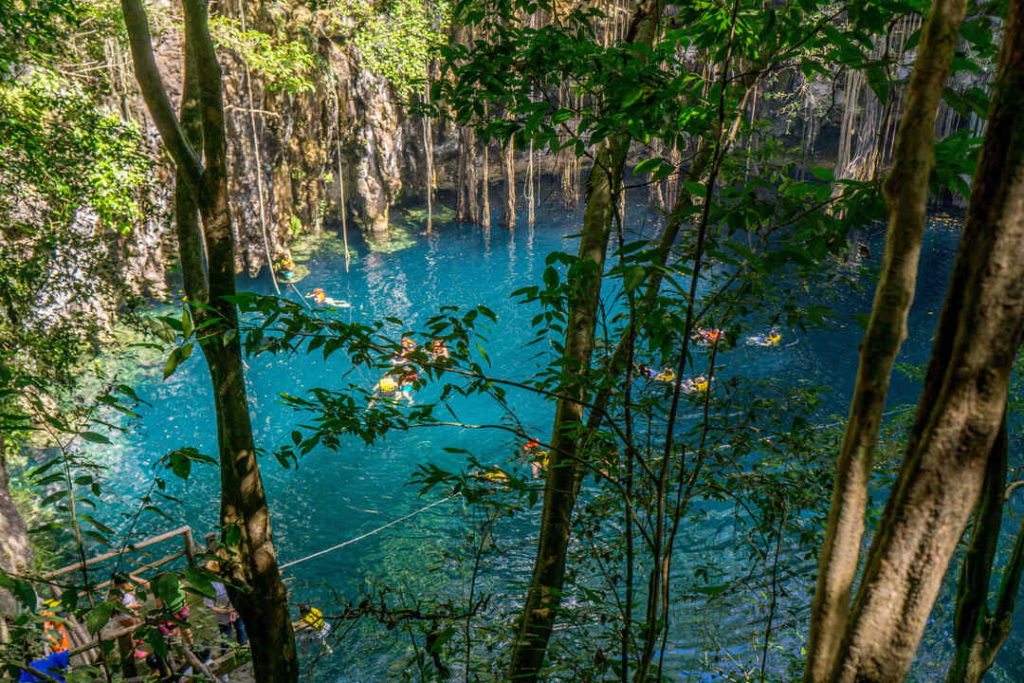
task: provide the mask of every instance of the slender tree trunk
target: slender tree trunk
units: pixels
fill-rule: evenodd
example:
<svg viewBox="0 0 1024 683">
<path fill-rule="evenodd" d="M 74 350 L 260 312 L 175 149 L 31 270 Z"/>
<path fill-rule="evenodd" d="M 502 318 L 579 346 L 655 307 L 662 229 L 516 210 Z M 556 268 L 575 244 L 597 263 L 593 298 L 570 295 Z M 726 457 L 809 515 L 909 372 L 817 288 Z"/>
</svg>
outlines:
<svg viewBox="0 0 1024 683">
<path fill-rule="evenodd" d="M 484 228 L 489 229 L 491 226 L 491 219 L 490 196 L 489 192 L 490 186 L 490 175 L 489 142 L 483 142 L 482 159 L 482 179 L 480 193 L 480 213 L 479 224 Z"/>
<path fill-rule="evenodd" d="M 432 229 L 432 216 L 433 194 L 435 185 L 434 158 L 434 147 L 431 116 L 422 117 L 424 153 L 425 169 L 426 176 L 425 193 L 427 212 L 426 232 L 430 233 Z M 427 70 L 427 81 L 424 86 L 423 99 L 425 104 L 430 104 L 430 92 L 433 63 L 429 62 Z"/>
<path fill-rule="evenodd" d="M 526 176 L 524 187 L 524 192 L 527 203 L 527 221 L 529 225 L 535 224 L 535 201 L 534 166 L 534 145 L 533 140 L 530 140 L 528 150 L 528 160 Z"/>
<path fill-rule="evenodd" d="M 921 242 L 925 225 L 929 175 L 934 165 L 934 128 L 937 107 L 956 46 L 958 28 L 965 13 L 965 0 L 936 0 L 928 15 L 909 88 L 907 106 L 901 123 L 895 164 L 884 188 L 889 208 L 889 227 L 884 261 L 865 337 L 860 348 L 860 363 L 846 430 L 841 444 L 825 540 L 819 562 L 818 582 L 812 609 L 804 680 L 823 681 L 831 670 L 845 626 L 854 575 L 857 569 L 871 466 L 894 360 L 906 333 L 906 318 L 913 300 Z"/>
<path fill-rule="evenodd" d="M 459 129 L 459 148 L 456 220 L 464 222 L 478 222 L 480 213 L 478 200 L 479 184 L 476 165 L 476 135 L 471 125 L 466 124 Z"/>
<path fill-rule="evenodd" d="M 516 205 L 514 138 L 510 137 L 507 143 L 501 147 L 501 159 L 503 170 L 505 189 L 502 215 L 499 225 L 511 230 L 515 228 L 516 216 L 515 217 Z"/>
<path fill-rule="evenodd" d="M 902 680 L 908 671 L 950 559 L 981 492 L 988 459 L 999 434 L 1012 366 L 1024 335 L 1024 165 L 1024 31 L 1021 0 L 1010 2 L 989 120 L 958 253 L 903 464 L 874 539 L 831 676 L 836 681 Z M 950 52 L 955 44 L 955 32 L 949 38 Z M 929 20 L 943 8 L 935 6 Z M 914 102 L 913 86 L 907 102 Z"/>
<path fill-rule="evenodd" d="M 552 435 L 538 547 L 530 586 L 519 621 L 519 629 L 513 647 L 509 679 L 518 682 L 537 681 L 558 612 L 564 586 L 566 558 L 577 491 L 577 481 L 580 468 L 577 439 L 583 424 L 584 406 L 589 390 L 587 386 L 605 259 L 616 199 L 621 190 L 623 170 L 631 139 L 624 133 L 615 133 L 598 149 L 587 185 L 587 197 L 575 277 L 571 280 L 561 379 Z M 663 6 L 661 0 L 645 0 L 637 6 L 626 38 L 626 42 L 651 45 L 657 34 Z"/>
<path fill-rule="evenodd" d="M 994 642 L 990 639 L 991 634 L 992 616 L 988 606 L 988 596 L 1002 522 L 1008 458 L 1008 431 L 1004 407 L 1002 426 L 987 463 L 981 495 L 974 516 L 970 545 L 962 563 L 957 592 L 954 625 L 955 654 L 946 679 L 951 683 L 978 683 L 989 669 L 1008 631 Z M 1017 584 L 1011 588 L 1016 594 Z"/>
<path fill-rule="evenodd" d="M 153 57 L 148 22 L 140 0 L 121 0 L 138 78 L 146 104 L 176 165 L 176 217 L 184 283 L 197 323 L 207 323 L 201 345 L 210 372 L 217 420 L 221 476 L 222 570 L 230 581 L 229 594 L 249 633 L 256 681 L 297 681 L 297 658 L 285 590 L 279 574 L 271 534 L 269 513 L 257 460 L 243 376 L 237 310 L 230 298 L 235 294 L 235 249 L 228 198 L 226 143 L 220 69 L 208 30 L 206 6 L 202 0 L 184 0 L 186 57 L 181 122 L 175 117 Z M 202 263 L 202 247 L 205 243 L 207 258 L 205 274 Z M 200 148 L 206 167 L 199 164 Z"/>
</svg>

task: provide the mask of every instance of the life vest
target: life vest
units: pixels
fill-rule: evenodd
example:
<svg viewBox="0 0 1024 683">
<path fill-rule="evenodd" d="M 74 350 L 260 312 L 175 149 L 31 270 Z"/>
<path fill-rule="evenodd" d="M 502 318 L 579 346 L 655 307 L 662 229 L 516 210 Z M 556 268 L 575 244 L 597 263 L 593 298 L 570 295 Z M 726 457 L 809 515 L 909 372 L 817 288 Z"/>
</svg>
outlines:
<svg viewBox="0 0 1024 683">
<path fill-rule="evenodd" d="M 398 384 L 393 377 L 388 376 L 381 379 L 379 385 L 379 390 L 384 393 L 392 393 L 398 390 Z"/>
<path fill-rule="evenodd" d="M 323 618 L 322 612 L 317 608 L 311 607 L 309 611 L 301 619 L 302 622 L 306 624 L 312 629 L 319 632 L 326 628 L 327 624 Z"/>
<path fill-rule="evenodd" d="M 70 640 L 68 632 L 65 626 L 61 621 L 53 620 L 48 620 L 44 622 L 44 630 L 43 637 L 52 655 L 70 650 Z M 43 612 L 43 616 L 56 617 L 52 612 Z"/>
</svg>

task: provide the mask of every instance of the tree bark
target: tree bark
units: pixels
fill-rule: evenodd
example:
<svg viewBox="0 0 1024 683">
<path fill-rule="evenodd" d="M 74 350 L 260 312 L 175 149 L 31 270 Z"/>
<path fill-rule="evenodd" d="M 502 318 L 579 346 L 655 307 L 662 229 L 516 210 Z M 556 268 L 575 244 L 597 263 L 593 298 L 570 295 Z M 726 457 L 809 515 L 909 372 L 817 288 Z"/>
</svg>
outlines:
<svg viewBox="0 0 1024 683">
<path fill-rule="evenodd" d="M 889 224 L 884 261 L 867 330 L 860 347 L 860 362 L 846 429 L 841 443 L 824 545 L 819 560 L 818 582 L 812 606 L 804 681 L 821 681 L 833 669 L 838 643 L 844 631 L 853 581 L 858 565 L 870 471 L 893 364 L 907 332 L 906 319 L 913 300 L 922 237 L 925 226 L 929 175 L 934 165 L 934 129 L 937 108 L 957 43 L 958 28 L 965 14 L 965 0 L 936 0 L 929 11 L 908 91 L 907 103 L 899 131 L 895 162 L 884 189 L 889 209 Z"/>
<path fill-rule="evenodd" d="M 515 228 L 516 218 L 515 213 L 516 205 L 514 138 L 510 137 L 507 143 L 501 147 L 501 157 L 505 189 L 502 216 L 498 225 L 511 230 Z"/>
<path fill-rule="evenodd" d="M 456 220 L 471 223 L 479 221 L 479 208 L 478 199 L 479 185 L 476 166 L 476 138 L 474 130 L 469 123 L 460 128 L 459 135 L 458 180 L 456 210 Z"/>
<path fill-rule="evenodd" d="M 1021 0 L 1010 3 L 987 130 L 948 294 L 945 302 L 914 423 L 905 451 L 903 465 L 876 533 L 831 677 L 835 681 L 896 681 L 905 678 L 950 559 L 979 496 L 989 457 L 1000 431 L 1012 365 L 1024 335 L 1024 168 L 1024 43 Z"/>
<path fill-rule="evenodd" d="M 200 344 L 209 367 L 217 420 L 221 478 L 222 571 L 230 581 L 228 592 L 249 633 L 256 681 L 297 681 L 298 665 L 286 594 L 277 566 L 266 498 L 257 461 L 243 376 L 237 310 L 230 298 L 235 294 L 235 248 L 228 201 L 227 154 L 220 68 L 209 32 L 204 0 L 185 0 L 185 74 L 180 122 L 174 115 L 153 59 L 147 17 L 139 0 L 121 0 L 138 77 L 147 105 L 176 165 L 175 209 L 184 284 L 197 322 L 209 322 Z M 206 163 L 197 173 L 189 161 L 199 158 L 199 148 Z M 203 269 L 202 248 L 205 244 L 207 267 Z"/>
<path fill-rule="evenodd" d="M 538 679 L 561 600 L 572 517 L 577 495 L 576 483 L 579 469 L 578 436 L 583 426 L 584 406 L 588 392 L 586 381 L 592 355 L 605 259 L 617 197 L 621 190 L 623 170 L 631 139 L 624 133 L 615 133 L 601 144 L 587 183 L 586 204 L 577 263 L 570 278 L 570 289 L 559 399 L 556 406 L 537 553 L 530 586 L 520 618 L 509 671 L 509 680 L 529 683 Z M 662 0 L 644 0 L 636 7 L 625 42 L 651 45 L 657 34 L 663 7 Z"/>
<path fill-rule="evenodd" d="M 962 564 L 957 591 L 954 624 L 955 654 L 947 676 L 948 683 L 977 683 L 991 666 L 1001 641 L 994 649 L 989 647 L 988 633 L 991 616 L 988 606 L 988 594 L 1001 527 L 1008 456 L 1008 438 L 1005 408 L 1002 425 L 987 463 L 981 495 L 974 516 L 970 545 Z"/>
<path fill-rule="evenodd" d="M 14 574 L 22 573 L 31 568 L 33 563 L 33 552 L 29 541 L 27 525 L 17 509 L 11 496 L 9 476 L 6 457 L 6 445 L 3 434 L 0 432 L 0 570 Z M 17 602 L 8 591 L 0 589 L 0 643 L 6 643 L 10 640 L 7 628 L 7 618 L 14 618 L 18 612 Z"/>
</svg>

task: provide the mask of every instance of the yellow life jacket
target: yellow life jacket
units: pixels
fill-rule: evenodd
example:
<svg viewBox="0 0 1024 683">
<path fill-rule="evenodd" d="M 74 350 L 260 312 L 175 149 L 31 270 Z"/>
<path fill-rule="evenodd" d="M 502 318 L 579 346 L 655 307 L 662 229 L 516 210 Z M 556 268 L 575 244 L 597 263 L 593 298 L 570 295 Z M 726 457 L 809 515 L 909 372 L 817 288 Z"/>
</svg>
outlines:
<svg viewBox="0 0 1024 683">
<path fill-rule="evenodd" d="M 302 617 L 301 621 L 317 631 L 324 629 L 327 625 L 322 616 L 322 612 L 317 608 L 311 607 L 309 612 L 308 612 Z"/>
<path fill-rule="evenodd" d="M 385 377 L 380 380 L 379 387 L 380 391 L 387 393 L 395 392 L 398 388 L 398 384 L 395 379 L 389 377 Z"/>
</svg>

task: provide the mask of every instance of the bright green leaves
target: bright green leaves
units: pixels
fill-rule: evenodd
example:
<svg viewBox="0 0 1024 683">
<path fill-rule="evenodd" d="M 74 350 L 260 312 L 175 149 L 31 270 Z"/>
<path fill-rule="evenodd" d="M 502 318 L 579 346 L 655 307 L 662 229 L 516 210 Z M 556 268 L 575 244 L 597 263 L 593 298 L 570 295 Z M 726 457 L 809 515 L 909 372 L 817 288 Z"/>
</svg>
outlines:
<svg viewBox="0 0 1024 683">
<path fill-rule="evenodd" d="M 167 379 L 174 373 L 181 364 L 191 356 L 193 349 L 193 343 L 189 342 L 179 347 L 173 348 L 166 361 L 163 370 L 163 378 Z"/>
<path fill-rule="evenodd" d="M 250 29 L 243 31 L 239 22 L 226 16 L 216 16 L 210 20 L 211 32 L 219 47 L 229 49 L 248 64 L 251 69 L 263 77 L 265 86 L 270 90 L 280 90 L 292 93 L 310 92 L 315 87 L 313 78 L 317 60 L 313 52 L 303 43 L 273 36 L 259 31 Z"/>
<path fill-rule="evenodd" d="M 216 464 L 216 459 L 210 456 L 201 453 L 196 449 L 192 447 L 185 447 L 171 452 L 164 456 L 160 462 L 170 469 L 178 477 L 186 481 L 191 473 L 192 462 L 203 464 Z"/>
</svg>

